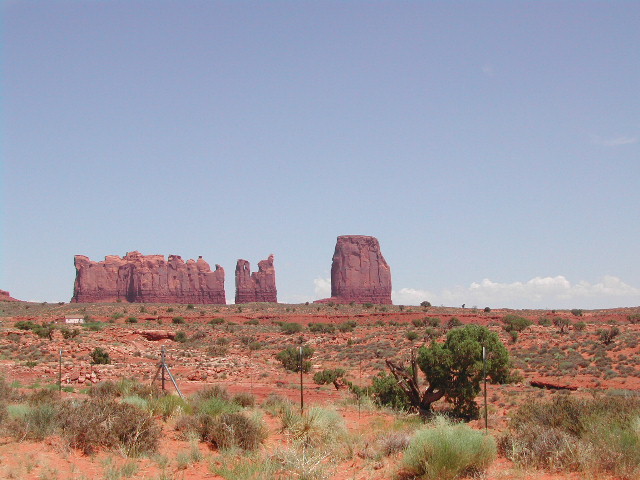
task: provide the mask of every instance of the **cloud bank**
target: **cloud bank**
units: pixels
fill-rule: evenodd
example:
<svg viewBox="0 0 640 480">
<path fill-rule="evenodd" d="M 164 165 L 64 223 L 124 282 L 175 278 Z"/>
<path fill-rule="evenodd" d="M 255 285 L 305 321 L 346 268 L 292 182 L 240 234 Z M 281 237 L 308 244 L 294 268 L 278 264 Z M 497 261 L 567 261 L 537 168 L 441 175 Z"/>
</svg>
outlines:
<svg viewBox="0 0 640 480">
<path fill-rule="evenodd" d="M 573 284 L 562 275 L 552 277 L 536 277 L 525 282 L 501 283 L 487 279 L 472 283 L 468 286 L 458 286 L 437 292 L 413 288 L 402 288 L 391 293 L 394 304 L 416 305 L 425 300 L 429 301 L 432 305 L 457 306 L 465 304 L 469 307 L 474 306 L 482 308 L 486 306 L 522 309 L 527 308 L 585 308 L 589 309 L 602 308 L 609 308 L 640 305 L 640 289 L 627 284 L 615 276 L 604 276 L 600 282 L 593 284 L 583 281 Z"/>
</svg>

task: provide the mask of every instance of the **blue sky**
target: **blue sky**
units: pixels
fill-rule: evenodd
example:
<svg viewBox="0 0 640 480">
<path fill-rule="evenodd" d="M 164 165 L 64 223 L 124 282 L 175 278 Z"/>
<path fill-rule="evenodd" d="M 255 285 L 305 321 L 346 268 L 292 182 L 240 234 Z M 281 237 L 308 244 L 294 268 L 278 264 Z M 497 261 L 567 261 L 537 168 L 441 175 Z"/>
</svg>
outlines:
<svg viewBox="0 0 640 480">
<path fill-rule="evenodd" d="M 0 288 L 23 300 L 68 301 L 72 295 L 75 253 L 97 260 L 131 251 L 205 259 L 225 267 L 227 298 L 233 300 L 235 260 L 245 258 L 253 265 L 274 252 L 280 301 L 297 303 L 327 296 L 331 259 L 338 234 L 376 235 L 391 267 L 395 302 L 523 308 L 592 308 L 640 305 L 640 187 L 640 2 L 581 2 L 243 1 L 25 1 L 2 1 L 1 92 L 2 96 Z"/>
</svg>

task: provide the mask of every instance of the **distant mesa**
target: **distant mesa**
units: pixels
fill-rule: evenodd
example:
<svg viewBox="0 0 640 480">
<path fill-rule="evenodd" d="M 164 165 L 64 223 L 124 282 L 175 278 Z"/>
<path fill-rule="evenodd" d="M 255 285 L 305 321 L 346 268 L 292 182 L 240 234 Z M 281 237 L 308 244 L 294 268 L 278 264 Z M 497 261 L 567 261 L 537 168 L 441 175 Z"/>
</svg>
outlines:
<svg viewBox="0 0 640 480">
<path fill-rule="evenodd" d="M 274 263 L 274 256 L 272 253 L 267 259 L 259 262 L 257 272 L 251 273 L 250 268 L 250 264 L 247 260 L 239 259 L 236 266 L 235 275 L 236 292 L 235 297 L 235 303 L 239 304 L 255 302 L 266 302 L 277 303 L 277 294 Z"/>
<path fill-rule="evenodd" d="M 164 255 L 144 255 L 134 250 L 121 257 L 114 255 L 106 256 L 104 261 L 95 262 L 83 255 L 75 255 L 74 260 L 76 272 L 72 302 L 79 303 L 108 302 L 154 303 L 226 304 L 224 285 L 225 274 L 223 268 L 217 264 L 215 271 L 211 271 L 209 264 L 200 256 L 197 261 L 190 259 L 186 263 L 177 255 L 170 255 L 166 261 Z"/>
<path fill-rule="evenodd" d="M 12 297 L 8 291 L 0 290 L 0 301 L 20 301 Z"/>
<path fill-rule="evenodd" d="M 331 273 L 331 298 L 321 300 L 317 303 L 352 303 L 392 304 L 391 295 L 392 288 L 390 268 L 381 253 L 379 242 L 375 237 L 359 235 L 346 235 L 338 237 L 333 257 Z"/>
</svg>

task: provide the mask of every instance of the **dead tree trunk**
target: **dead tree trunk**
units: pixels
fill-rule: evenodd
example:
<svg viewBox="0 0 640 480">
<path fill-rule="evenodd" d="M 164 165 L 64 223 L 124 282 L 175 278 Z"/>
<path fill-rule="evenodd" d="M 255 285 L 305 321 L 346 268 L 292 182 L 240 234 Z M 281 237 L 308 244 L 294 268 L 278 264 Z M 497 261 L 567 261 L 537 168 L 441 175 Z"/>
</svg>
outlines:
<svg viewBox="0 0 640 480">
<path fill-rule="evenodd" d="M 397 381 L 400 388 L 406 393 L 413 408 L 423 417 L 429 417 L 432 413 L 432 403 L 442 398 L 446 394 L 444 390 L 435 388 L 429 385 L 422 393 L 417 381 L 417 364 L 414 356 L 411 361 L 412 367 L 410 372 L 402 365 L 397 365 L 389 360 L 385 361 L 389 369 Z"/>
</svg>

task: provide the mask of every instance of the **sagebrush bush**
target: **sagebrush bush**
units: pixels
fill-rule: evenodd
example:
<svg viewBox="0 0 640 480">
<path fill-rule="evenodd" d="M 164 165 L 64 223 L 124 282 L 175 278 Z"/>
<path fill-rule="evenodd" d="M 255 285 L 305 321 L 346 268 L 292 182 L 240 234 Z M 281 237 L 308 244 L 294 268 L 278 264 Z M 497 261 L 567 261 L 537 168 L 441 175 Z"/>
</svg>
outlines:
<svg viewBox="0 0 640 480">
<path fill-rule="evenodd" d="M 253 407 L 255 404 L 255 396 L 249 393 L 243 392 L 233 395 L 232 403 L 244 408 L 249 407 Z"/>
<path fill-rule="evenodd" d="M 442 417 L 438 417 L 428 425 L 417 431 L 406 450 L 403 458 L 399 477 L 403 479 L 415 478 L 430 479 L 453 479 L 468 475 L 476 475 L 485 471 L 496 457 L 496 443 L 493 437 L 474 430 L 465 424 L 453 424 Z"/>
<path fill-rule="evenodd" d="M 155 422 L 149 413 L 133 405 L 118 402 L 108 399 L 96 399 L 92 398 L 88 400 L 65 402 L 59 417 L 62 435 L 71 447 L 79 449 L 88 454 L 93 453 L 101 447 L 119 450 L 127 456 L 136 456 L 147 453 L 153 453 L 157 450 L 161 429 Z"/>
<path fill-rule="evenodd" d="M 500 447 L 504 454 L 518 465 L 558 471 L 589 471 L 595 474 L 602 472 L 624 478 L 638 478 L 640 474 L 640 397 L 606 396 L 584 399 L 563 395 L 555 397 L 552 401 L 529 401 L 520 406 L 511 419 L 508 432 L 501 438 Z"/>
<path fill-rule="evenodd" d="M 209 441 L 218 448 L 222 450 L 226 450 L 235 447 L 245 450 L 255 450 L 267 438 L 267 431 L 266 427 L 262 421 L 255 417 L 249 417 L 241 413 L 229 413 L 221 415 L 215 419 L 211 425 L 210 436 Z"/>
</svg>

